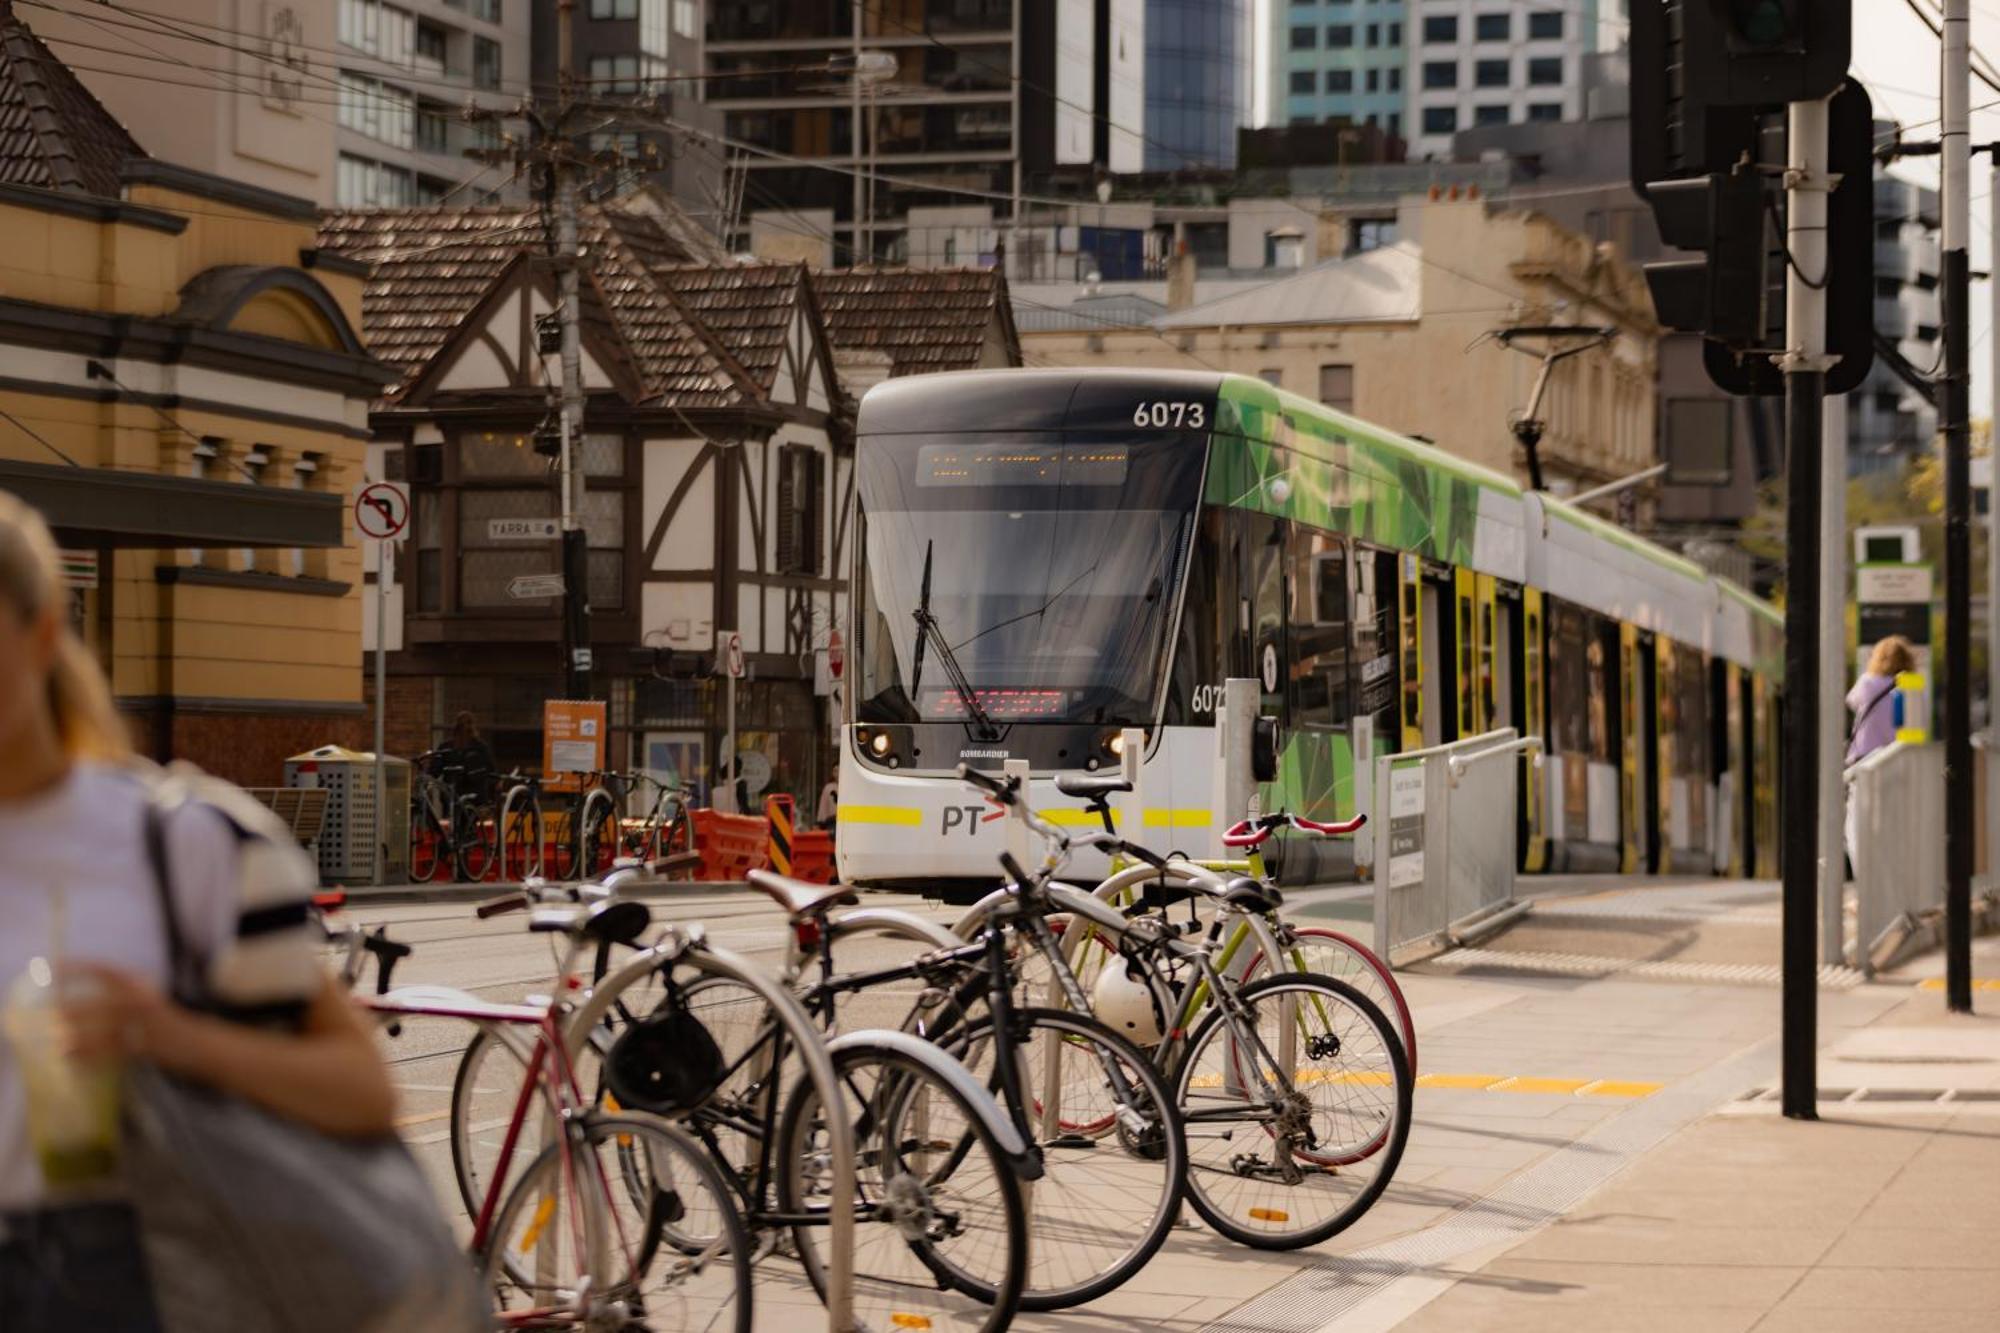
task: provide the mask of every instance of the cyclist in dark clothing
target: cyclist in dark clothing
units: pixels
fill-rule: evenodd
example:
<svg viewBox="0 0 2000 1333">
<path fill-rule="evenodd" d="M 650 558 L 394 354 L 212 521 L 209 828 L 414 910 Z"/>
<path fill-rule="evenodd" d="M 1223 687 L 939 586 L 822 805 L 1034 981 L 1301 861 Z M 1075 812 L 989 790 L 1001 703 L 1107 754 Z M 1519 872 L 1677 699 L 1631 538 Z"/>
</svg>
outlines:
<svg viewBox="0 0 2000 1333">
<path fill-rule="evenodd" d="M 462 711 L 456 716 L 450 741 L 439 749 L 432 772 L 439 776 L 447 776 L 447 770 L 455 768 L 463 770 L 456 780 L 461 793 L 483 796 L 488 794 L 496 779 L 497 768 L 491 748 L 480 734 L 473 714 L 469 711 Z"/>
</svg>

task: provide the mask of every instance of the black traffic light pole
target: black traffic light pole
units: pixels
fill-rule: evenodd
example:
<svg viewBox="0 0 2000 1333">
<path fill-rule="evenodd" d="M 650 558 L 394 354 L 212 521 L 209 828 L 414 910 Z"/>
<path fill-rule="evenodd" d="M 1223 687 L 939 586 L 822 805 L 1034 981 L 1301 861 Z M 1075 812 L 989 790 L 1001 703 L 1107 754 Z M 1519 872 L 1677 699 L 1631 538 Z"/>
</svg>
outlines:
<svg viewBox="0 0 2000 1333">
<path fill-rule="evenodd" d="M 1826 385 L 1826 279 L 1829 273 L 1826 222 L 1831 185 L 1827 172 L 1829 101 L 1792 102 L 1789 109 L 1787 196 L 1786 351 L 1779 360 L 1785 383 L 1787 462 L 1787 540 L 1785 626 L 1785 744 L 1781 747 L 1782 833 L 1782 1007 L 1781 1102 L 1787 1118 L 1816 1118 L 1816 1054 L 1819 753 L 1819 669 L 1821 530 L 1823 404 Z"/>
<path fill-rule="evenodd" d="M 1945 579 L 1946 591 L 1944 685 L 1945 815 L 1945 986 L 1948 1011 L 1971 1012 L 1970 891 L 1974 847 L 1970 688 L 1969 282 L 1967 246 L 1969 225 L 1969 0 L 1944 0 L 1940 142 L 1942 155 L 1940 296 L 1943 304 L 1944 365 L 1941 421 L 1945 488 Z"/>
</svg>

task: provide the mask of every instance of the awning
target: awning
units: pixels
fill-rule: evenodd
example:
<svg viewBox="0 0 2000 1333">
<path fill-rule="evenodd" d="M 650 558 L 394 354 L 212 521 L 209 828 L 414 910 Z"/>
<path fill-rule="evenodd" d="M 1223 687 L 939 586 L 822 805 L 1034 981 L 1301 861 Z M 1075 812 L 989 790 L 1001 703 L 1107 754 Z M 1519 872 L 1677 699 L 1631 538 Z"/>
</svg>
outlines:
<svg viewBox="0 0 2000 1333">
<path fill-rule="evenodd" d="M 115 470 L 0 460 L 0 489 L 17 495 L 42 514 L 63 546 L 78 549 L 107 548 L 157 549 L 222 547 L 334 548 L 343 545 L 343 498 L 333 494 Z"/>
</svg>

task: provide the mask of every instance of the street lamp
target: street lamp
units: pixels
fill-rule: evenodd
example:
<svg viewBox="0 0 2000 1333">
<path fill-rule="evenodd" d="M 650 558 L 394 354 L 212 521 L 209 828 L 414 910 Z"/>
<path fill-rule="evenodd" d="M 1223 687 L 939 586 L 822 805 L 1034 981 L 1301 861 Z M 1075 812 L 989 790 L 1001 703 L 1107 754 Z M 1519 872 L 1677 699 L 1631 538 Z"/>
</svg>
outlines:
<svg viewBox="0 0 2000 1333">
<path fill-rule="evenodd" d="M 873 259 L 873 247 L 863 240 L 870 225 L 868 218 L 872 191 L 873 152 L 868 150 L 864 161 L 864 136 L 873 141 L 868 124 L 873 118 L 875 90 L 880 84 L 894 78 L 900 68 L 897 56 L 887 51 L 864 51 L 861 46 L 864 10 L 860 2 L 855 0 L 851 53 L 831 57 L 828 62 L 828 72 L 847 78 L 852 99 L 854 179 L 853 208 L 853 256 L 858 256 L 866 243 L 868 258 Z M 864 90 L 867 98 L 864 120 Z"/>
</svg>

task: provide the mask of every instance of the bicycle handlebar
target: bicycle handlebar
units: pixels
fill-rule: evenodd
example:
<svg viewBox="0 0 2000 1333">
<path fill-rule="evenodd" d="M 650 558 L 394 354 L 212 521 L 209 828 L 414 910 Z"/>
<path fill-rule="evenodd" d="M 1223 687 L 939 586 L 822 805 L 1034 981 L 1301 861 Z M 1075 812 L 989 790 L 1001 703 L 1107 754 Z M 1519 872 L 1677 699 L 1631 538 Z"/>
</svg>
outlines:
<svg viewBox="0 0 2000 1333">
<path fill-rule="evenodd" d="M 478 919 L 485 919 L 511 911 L 524 910 L 531 904 L 526 893 L 516 892 L 485 900 L 476 905 L 475 914 Z"/>
<path fill-rule="evenodd" d="M 1359 813 L 1347 821 L 1321 822 L 1280 811 L 1275 814 L 1240 821 L 1224 832 L 1222 841 L 1226 847 L 1241 848 L 1261 846 L 1278 828 L 1285 827 L 1322 837 L 1333 837 L 1351 834 L 1367 823 L 1367 815 Z"/>
</svg>

